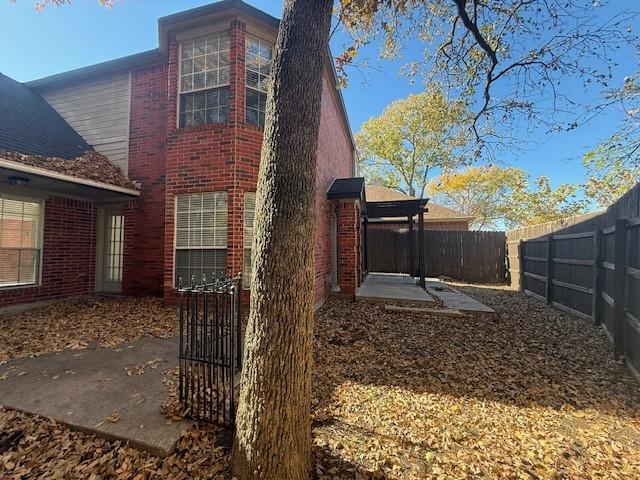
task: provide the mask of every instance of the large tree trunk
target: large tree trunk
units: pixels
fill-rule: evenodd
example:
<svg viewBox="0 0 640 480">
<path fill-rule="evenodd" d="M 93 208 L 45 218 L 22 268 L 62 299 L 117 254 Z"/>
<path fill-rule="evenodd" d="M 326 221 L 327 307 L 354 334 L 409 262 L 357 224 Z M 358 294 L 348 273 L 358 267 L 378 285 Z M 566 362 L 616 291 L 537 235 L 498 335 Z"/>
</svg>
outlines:
<svg viewBox="0 0 640 480">
<path fill-rule="evenodd" d="M 314 286 L 315 195 L 316 161 L 320 117 L 323 67 L 326 60 L 332 0 L 286 0 L 275 49 L 266 112 L 266 121 L 258 181 L 251 291 L 250 313 L 245 340 L 241 389 L 232 461 L 234 474 L 241 479 L 307 479 L 310 473 L 311 435 L 310 414 Z"/>
</svg>

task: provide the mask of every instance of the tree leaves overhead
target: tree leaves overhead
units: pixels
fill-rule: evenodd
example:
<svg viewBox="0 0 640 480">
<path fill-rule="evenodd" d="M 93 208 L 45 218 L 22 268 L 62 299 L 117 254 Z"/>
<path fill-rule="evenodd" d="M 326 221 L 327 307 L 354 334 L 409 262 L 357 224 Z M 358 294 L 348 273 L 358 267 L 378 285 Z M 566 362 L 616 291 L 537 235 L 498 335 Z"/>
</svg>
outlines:
<svg viewBox="0 0 640 480">
<path fill-rule="evenodd" d="M 420 197 L 424 195 L 429 173 L 435 168 L 452 168 L 462 163 L 465 159 L 465 148 L 468 142 L 468 126 L 470 117 L 463 102 L 448 100 L 442 91 L 431 87 L 426 92 L 399 100 L 389 105 L 379 117 L 373 117 L 363 124 L 361 131 L 356 136 L 361 165 L 368 181 L 380 179 L 388 186 L 401 190 L 410 195 Z"/>
<path fill-rule="evenodd" d="M 36 10 L 41 11 L 50 6 L 59 7 L 65 5 L 69 5 L 74 2 L 71 0 L 37 0 L 35 3 Z M 118 0 L 95 0 L 100 4 L 108 8 L 113 7 Z M 19 0 L 10 0 L 12 3 L 16 3 Z"/>
<path fill-rule="evenodd" d="M 382 57 L 397 57 L 403 45 L 418 40 L 424 45 L 421 57 L 407 60 L 404 70 L 411 80 L 421 81 L 426 85 L 439 84 L 454 96 L 464 99 L 475 114 L 473 130 L 479 142 L 484 145 L 502 146 L 506 143 L 516 144 L 523 140 L 522 133 L 512 131 L 517 121 L 524 119 L 552 130 L 574 128 L 594 115 L 603 105 L 590 105 L 585 102 L 585 93 L 598 93 L 610 85 L 618 49 L 633 49 L 638 39 L 630 27 L 638 13 L 621 9 L 625 5 L 615 1 L 561 0 L 538 1 L 528 0 L 511 0 L 488 2 L 477 0 L 342 0 L 338 14 L 353 41 L 346 47 L 348 55 L 338 59 L 339 72 L 346 74 L 346 67 L 356 61 L 358 49 L 371 42 L 380 40 Z M 576 79 L 581 87 L 576 89 Z"/>
<path fill-rule="evenodd" d="M 624 120 L 619 131 L 583 156 L 583 163 L 586 169 L 588 179 L 585 185 L 585 189 L 587 196 L 593 199 L 602 207 L 609 206 L 640 180 L 640 74 L 636 74 L 625 79 L 621 87 L 610 92 L 608 96 L 612 104 L 618 107 L 624 115 Z"/>
</svg>

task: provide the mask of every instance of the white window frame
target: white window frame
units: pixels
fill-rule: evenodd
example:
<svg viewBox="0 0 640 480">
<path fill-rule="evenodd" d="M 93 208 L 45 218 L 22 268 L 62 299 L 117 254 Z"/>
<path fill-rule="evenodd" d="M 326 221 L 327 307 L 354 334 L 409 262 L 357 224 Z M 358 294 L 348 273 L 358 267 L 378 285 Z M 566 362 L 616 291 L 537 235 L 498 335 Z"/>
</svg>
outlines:
<svg viewBox="0 0 640 480">
<path fill-rule="evenodd" d="M 45 203 L 46 199 L 30 196 L 19 195 L 0 191 L 0 200 L 9 199 L 24 202 L 37 203 L 39 206 L 39 224 L 37 230 L 38 237 L 37 242 L 37 249 L 39 253 L 37 261 L 37 277 L 34 282 L 28 283 L 17 283 L 0 285 L 0 290 L 8 290 L 38 287 L 42 285 L 43 266 L 43 262 L 45 214 Z M 2 233 L 2 208 L 0 205 L 0 236 Z"/>
<path fill-rule="evenodd" d="M 266 41 L 257 36 L 247 35 L 245 42 L 245 90 L 249 90 L 250 89 L 258 93 L 266 96 L 267 92 L 267 87 L 266 85 L 262 88 L 249 85 L 247 79 L 250 72 L 260 75 L 260 64 L 257 70 L 249 68 L 249 63 L 247 60 L 247 52 L 251 41 L 258 41 L 258 50 L 260 51 L 263 45 L 268 46 L 271 50 L 271 63 L 273 60 L 273 52 L 274 46 L 273 42 Z M 247 104 L 248 96 L 246 91 L 245 92 L 245 123 L 256 126 L 260 128 L 264 128 L 264 125 L 259 125 L 259 116 L 258 119 L 258 124 L 254 124 L 247 121 L 248 102 Z M 265 104 L 265 111 L 261 111 L 258 107 L 258 115 L 261 113 L 266 114 L 266 102 Z M 271 74 L 271 70 L 270 73 L 267 77 L 267 82 L 268 84 L 268 79 Z"/>
<path fill-rule="evenodd" d="M 255 229 L 255 212 L 256 192 L 245 192 L 244 196 L 243 209 L 243 266 L 242 270 L 243 276 L 243 289 L 251 289 L 251 278 L 253 270 L 252 259 L 252 247 Z M 249 202 L 253 204 L 253 216 L 249 226 L 249 220 L 247 215 Z M 249 262 L 249 266 L 247 270 L 247 260 Z"/>
<path fill-rule="evenodd" d="M 228 96 L 229 102 L 226 107 L 230 111 L 231 104 L 230 101 L 231 51 L 231 40 L 229 30 L 217 30 L 215 31 L 203 32 L 196 36 L 185 37 L 178 39 L 178 98 L 176 103 L 177 107 L 176 124 L 177 128 L 188 128 L 191 126 L 185 126 L 181 124 L 183 95 L 186 95 L 213 90 L 219 90 L 225 88 L 229 88 Z M 182 91 L 183 81 L 183 48 L 186 43 L 193 42 L 200 40 L 214 37 L 218 38 L 223 35 L 227 36 L 229 43 L 228 53 L 229 55 L 228 73 L 226 83 L 220 83 L 215 86 L 207 87 L 206 82 L 206 72 L 205 75 L 205 84 L 203 88 L 193 88 L 189 90 Z M 205 121 L 203 125 L 216 123 Z M 220 49 L 217 52 L 219 62 Z M 199 125 L 190 125 L 193 126 L 201 126 Z"/>
<path fill-rule="evenodd" d="M 226 191 L 208 191 L 206 192 L 194 192 L 178 194 L 174 195 L 174 217 L 173 262 L 173 285 L 177 285 L 178 281 L 177 274 L 177 250 L 225 250 L 228 257 L 228 236 L 229 212 L 228 195 Z M 225 235 L 223 236 L 224 242 L 216 245 L 214 244 L 205 246 L 201 245 L 178 245 L 178 234 L 180 230 L 178 226 L 179 220 L 179 214 L 178 207 L 179 197 L 199 195 L 203 196 L 208 194 L 217 195 L 224 195 L 226 206 L 226 213 Z M 183 282 L 188 283 L 191 279 L 183 279 Z M 187 227 L 187 235 L 190 239 L 189 228 Z M 192 213 L 189 206 L 188 216 Z M 214 238 L 215 236 L 215 220 L 214 222 Z M 195 280 L 199 282 L 200 278 Z"/>
</svg>

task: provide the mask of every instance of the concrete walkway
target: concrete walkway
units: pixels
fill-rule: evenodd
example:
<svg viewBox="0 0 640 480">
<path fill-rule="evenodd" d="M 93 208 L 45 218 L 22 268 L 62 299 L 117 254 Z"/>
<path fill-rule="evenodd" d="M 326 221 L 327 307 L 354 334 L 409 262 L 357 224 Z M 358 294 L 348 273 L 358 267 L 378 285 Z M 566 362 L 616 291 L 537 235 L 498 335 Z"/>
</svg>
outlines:
<svg viewBox="0 0 640 480">
<path fill-rule="evenodd" d="M 406 274 L 380 273 L 369 273 L 365 278 L 362 284 L 357 290 L 355 296 L 357 300 L 382 301 L 393 301 L 406 303 L 432 305 L 436 303 L 435 301 L 426 291 L 416 284 L 414 279 Z"/>
<path fill-rule="evenodd" d="M 472 313 L 494 313 L 494 310 L 436 278 L 426 279 L 425 289 L 421 288 L 412 277 L 407 274 L 381 273 L 373 272 L 368 274 L 356 292 L 356 300 L 386 301 L 423 306 L 428 306 L 440 303 L 444 308 L 461 312 Z"/>
<path fill-rule="evenodd" d="M 427 292 L 434 297 L 438 298 L 442 303 L 444 307 L 450 309 L 468 313 L 480 313 L 491 314 L 496 312 L 493 309 L 487 306 L 462 292 L 439 280 L 435 279 L 429 279 L 425 285 Z"/>
<path fill-rule="evenodd" d="M 168 423 L 161 411 L 161 406 L 167 397 L 167 388 L 163 383 L 164 371 L 177 365 L 178 346 L 177 339 L 162 339 L 146 337 L 135 342 L 112 348 L 92 348 L 84 350 L 70 350 L 38 357 L 14 360 L 0 366 L 0 404 L 8 408 L 52 418 L 79 430 L 98 434 L 107 438 L 127 441 L 134 447 L 141 448 L 159 456 L 166 456 L 172 452 L 178 439 L 192 424 L 186 421 Z"/>
</svg>

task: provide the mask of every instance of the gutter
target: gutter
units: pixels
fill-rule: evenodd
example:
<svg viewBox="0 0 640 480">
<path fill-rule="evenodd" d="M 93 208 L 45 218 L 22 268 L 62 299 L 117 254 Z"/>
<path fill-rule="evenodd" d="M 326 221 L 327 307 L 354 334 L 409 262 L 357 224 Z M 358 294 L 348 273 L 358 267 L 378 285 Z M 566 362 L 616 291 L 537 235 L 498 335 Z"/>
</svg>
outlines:
<svg viewBox="0 0 640 480">
<path fill-rule="evenodd" d="M 134 197 L 139 197 L 141 192 L 138 190 L 122 187 L 104 182 L 86 179 L 56 172 L 42 168 L 26 165 L 22 163 L 0 158 L 0 168 L 7 168 L 22 173 L 40 176 L 69 183 L 90 187 L 98 189 L 126 195 Z"/>
</svg>

